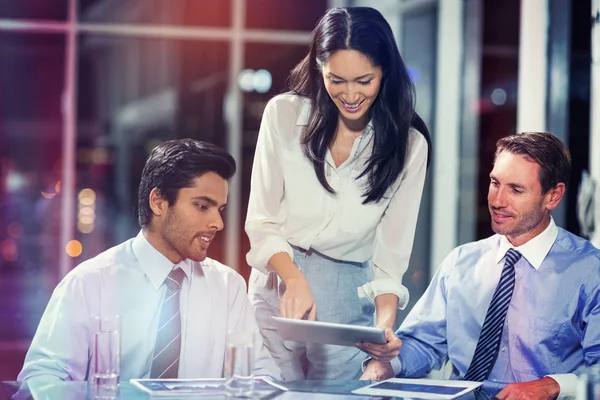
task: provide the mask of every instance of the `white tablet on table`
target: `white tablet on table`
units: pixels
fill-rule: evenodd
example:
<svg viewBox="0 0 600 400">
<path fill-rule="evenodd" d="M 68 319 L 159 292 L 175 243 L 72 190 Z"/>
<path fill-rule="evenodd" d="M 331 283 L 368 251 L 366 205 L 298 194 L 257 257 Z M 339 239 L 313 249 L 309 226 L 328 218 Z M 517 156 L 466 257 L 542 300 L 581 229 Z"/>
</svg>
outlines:
<svg viewBox="0 0 600 400">
<path fill-rule="evenodd" d="M 385 332 L 383 329 L 371 327 L 315 321 L 292 319 L 273 316 L 276 327 L 279 333 L 284 340 L 330 344 L 346 346 L 353 346 L 359 342 L 366 342 L 380 344 L 386 344 Z"/>
<path fill-rule="evenodd" d="M 225 378 L 200 378 L 198 379 L 130 379 L 130 383 L 136 388 L 141 390 L 152 396 L 163 397 L 173 397 L 196 396 L 200 397 L 207 396 L 214 396 L 218 398 L 225 397 L 226 393 Z M 255 398 L 268 397 L 272 397 L 270 395 L 280 391 L 285 391 L 288 389 L 265 377 L 254 377 L 253 393 Z"/>
<path fill-rule="evenodd" d="M 391 378 L 352 391 L 352 393 L 366 395 L 404 397 L 433 400 L 433 399 L 448 400 L 461 396 L 481 386 L 481 382 L 450 380 L 412 379 Z"/>
</svg>

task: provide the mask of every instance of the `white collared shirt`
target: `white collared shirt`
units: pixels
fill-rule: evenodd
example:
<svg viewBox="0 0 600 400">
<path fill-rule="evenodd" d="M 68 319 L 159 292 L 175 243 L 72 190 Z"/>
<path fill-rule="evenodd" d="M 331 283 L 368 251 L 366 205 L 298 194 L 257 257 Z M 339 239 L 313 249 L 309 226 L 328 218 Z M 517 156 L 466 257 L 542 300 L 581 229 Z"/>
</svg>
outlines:
<svg viewBox="0 0 600 400">
<path fill-rule="evenodd" d="M 540 234 L 518 247 L 512 245 L 505 236 L 501 236 L 496 259 L 497 264 L 500 264 L 508 250 L 512 248 L 519 251 L 522 255 L 536 270 L 539 269 L 543 261 L 549 252 L 557 237 L 558 233 L 558 229 L 552 217 L 550 217 L 549 225 Z"/>
<path fill-rule="evenodd" d="M 23 380 L 39 376 L 57 378 L 63 380 L 86 380 L 89 373 L 90 342 L 92 334 L 92 315 L 108 316 L 118 314 L 121 321 L 121 381 L 149 377 L 163 299 L 167 288 L 163 283 L 174 265 L 151 245 L 140 231 L 137 237 L 110 249 L 76 267 L 57 286 L 42 317 L 18 380 Z M 234 329 L 241 335 L 254 335 L 256 353 L 255 374 L 280 378 L 279 369 L 264 346 L 253 311 L 246 294 L 245 282 L 238 273 L 214 260 L 208 258 L 200 263 L 187 260 L 178 264 L 186 273 L 180 294 L 180 309 L 182 320 L 182 338 L 178 378 L 219 378 L 223 376 L 226 332 Z"/>
<path fill-rule="evenodd" d="M 262 272 L 267 272 L 269 258 L 280 251 L 292 256 L 292 245 L 305 249 L 311 248 L 334 259 L 356 262 L 373 261 L 373 280 L 358 289 L 360 297 L 368 297 L 372 302 L 379 294 L 392 293 L 398 296 L 400 309 L 408 303 L 408 291 L 402 284 L 402 276 L 408 268 L 425 177 L 428 147 L 425 138 L 416 130 L 410 129 L 405 167 L 399 178 L 388 190 L 385 198 L 377 203 L 362 204 L 367 177 L 357 179 L 372 152 L 374 133 L 369 125 L 363 134 L 355 140 L 348 160 L 336 168 L 329 150 L 326 156 L 326 177 L 336 195 L 329 194 L 318 181 L 312 164 L 304 154 L 300 141 L 303 130 L 308 122 L 310 102 L 305 98 L 290 94 L 281 94 L 270 100 L 263 114 L 252 171 L 251 190 L 245 228 L 250 240 L 251 249 L 247 256 L 248 264 Z"/>
</svg>

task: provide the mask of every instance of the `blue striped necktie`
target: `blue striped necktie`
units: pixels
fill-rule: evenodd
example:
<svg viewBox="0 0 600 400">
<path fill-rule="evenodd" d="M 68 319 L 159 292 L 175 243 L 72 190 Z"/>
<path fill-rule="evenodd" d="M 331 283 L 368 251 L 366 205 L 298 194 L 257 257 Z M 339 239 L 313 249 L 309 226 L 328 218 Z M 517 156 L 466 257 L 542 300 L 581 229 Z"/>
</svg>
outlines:
<svg viewBox="0 0 600 400">
<path fill-rule="evenodd" d="M 513 249 L 509 249 L 506 254 L 504 267 L 498 284 L 493 296 L 484 321 L 474 355 L 468 370 L 465 376 L 465 380 L 481 382 L 487 379 L 491 371 L 497 355 L 505 319 L 514 289 L 515 281 L 515 272 L 514 265 L 521 258 L 521 253 Z"/>
<path fill-rule="evenodd" d="M 164 282 L 167 289 L 162 305 L 159 324 L 152 363 L 150 378 L 155 379 L 162 379 L 177 378 L 181 346 L 181 326 L 180 303 L 180 292 L 182 283 L 185 277 L 185 272 L 180 268 L 175 268 L 170 273 Z"/>
</svg>

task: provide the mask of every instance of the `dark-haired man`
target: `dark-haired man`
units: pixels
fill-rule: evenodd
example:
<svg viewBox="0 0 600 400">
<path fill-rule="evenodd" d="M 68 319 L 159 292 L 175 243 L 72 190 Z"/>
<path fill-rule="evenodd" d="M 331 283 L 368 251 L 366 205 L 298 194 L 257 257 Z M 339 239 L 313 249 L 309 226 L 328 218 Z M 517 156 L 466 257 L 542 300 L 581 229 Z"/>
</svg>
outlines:
<svg viewBox="0 0 600 400">
<path fill-rule="evenodd" d="M 422 377 L 448 360 L 452 365 L 451 378 L 483 382 L 484 389 L 495 394 L 500 399 L 550 399 L 574 395 L 577 383 L 576 374 L 600 362 L 600 251 L 589 242 L 556 226 L 550 215 L 562 199 L 569 179 L 571 166 L 568 149 L 559 139 L 548 133 L 530 132 L 507 137 L 498 141 L 494 165 L 490 178 L 488 201 L 495 236 L 458 247 L 446 257 L 423 296 L 411 311 L 399 329 L 396 337 L 386 345 L 368 344 L 360 347 L 379 360 L 370 360 L 362 379 L 382 379 L 396 375 L 404 377 Z"/>
<path fill-rule="evenodd" d="M 189 139 L 167 141 L 153 150 L 143 170 L 138 196 L 139 222 L 142 229 L 136 237 L 108 250 L 76 267 L 60 283 L 53 293 L 28 352 L 18 380 L 26 380 L 37 377 L 65 380 L 87 380 L 90 374 L 91 338 L 94 331 L 93 316 L 119 316 L 121 325 L 121 353 L 120 377 L 123 382 L 135 378 L 218 378 L 223 376 L 226 333 L 232 331 L 255 337 L 255 374 L 280 378 L 279 369 L 264 346 L 247 296 L 244 279 L 233 270 L 206 256 L 213 237 L 223 228 L 222 212 L 227 202 L 228 182 L 235 172 L 235 161 L 227 152 L 213 145 Z"/>
</svg>

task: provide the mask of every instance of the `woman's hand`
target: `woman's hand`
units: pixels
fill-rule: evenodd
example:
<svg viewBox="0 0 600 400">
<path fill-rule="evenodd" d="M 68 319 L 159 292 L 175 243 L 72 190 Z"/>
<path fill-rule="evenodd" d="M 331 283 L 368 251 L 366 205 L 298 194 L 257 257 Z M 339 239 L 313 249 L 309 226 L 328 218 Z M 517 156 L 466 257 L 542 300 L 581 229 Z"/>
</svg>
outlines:
<svg viewBox="0 0 600 400">
<path fill-rule="evenodd" d="M 306 278 L 293 262 L 293 261 L 287 253 L 276 253 L 270 258 L 269 263 L 271 267 L 285 283 L 286 289 L 280 299 L 280 310 L 281 316 L 285 318 L 300 319 L 304 318 L 307 313 L 307 319 L 312 320 L 316 320 L 316 307 L 313 295 L 308 282 Z"/>
<path fill-rule="evenodd" d="M 286 285 L 286 289 L 280 300 L 280 311 L 282 316 L 286 318 L 301 319 L 308 313 L 307 320 L 316 320 L 316 307 L 313 295 L 308 282 L 304 276 L 300 274 L 298 276 L 287 280 Z"/>
</svg>

